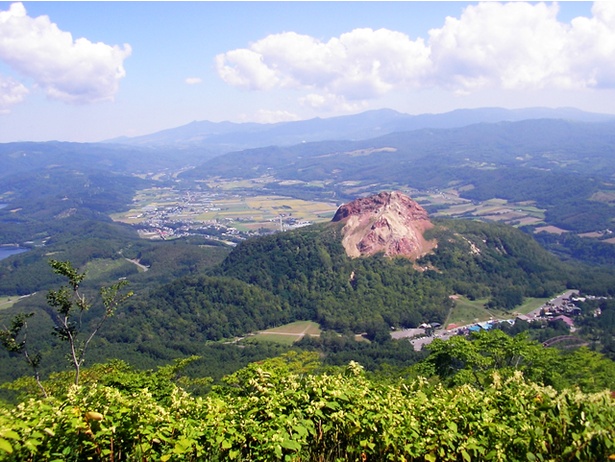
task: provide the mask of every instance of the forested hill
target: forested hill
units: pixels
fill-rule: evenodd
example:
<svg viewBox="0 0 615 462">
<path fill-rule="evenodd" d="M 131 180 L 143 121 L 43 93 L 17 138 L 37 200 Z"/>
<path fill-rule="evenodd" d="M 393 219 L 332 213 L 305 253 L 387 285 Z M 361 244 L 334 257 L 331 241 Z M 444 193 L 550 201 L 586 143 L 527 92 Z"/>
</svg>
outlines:
<svg viewBox="0 0 615 462">
<path fill-rule="evenodd" d="M 491 306 L 510 309 L 529 296 L 548 296 L 571 286 L 583 286 L 582 274 L 586 274 L 588 281 L 597 281 L 592 275 L 567 266 L 543 249 L 529 236 L 511 227 L 468 221 L 436 221 L 436 227 L 429 233 L 440 242 L 434 252 L 415 262 L 409 259 L 378 256 L 363 258 L 348 258 L 341 243 L 341 224 L 333 223 L 248 240 L 234 249 L 224 262 L 206 275 L 181 278 L 131 303 L 121 323 L 111 324 L 104 335 L 111 341 L 119 341 L 129 331 L 135 333 L 135 341 L 148 341 L 151 346 L 158 339 L 167 339 L 169 345 L 195 352 L 191 344 L 245 333 L 295 320 L 312 320 L 339 332 L 367 332 L 372 337 L 388 332 L 391 326 L 408 327 L 429 321 L 443 322 L 452 304 L 451 294 L 490 298 Z"/>
<path fill-rule="evenodd" d="M 511 292 L 518 292 L 517 300 L 524 296 L 544 296 L 558 291 L 573 278 L 573 272 L 539 246 L 528 236 L 513 228 L 476 222 L 440 221 L 428 235 L 438 240 L 438 246 L 434 251 L 415 262 L 405 258 L 388 259 L 382 256 L 351 259 L 346 256 L 340 242 L 340 229 L 334 224 L 247 242 L 230 254 L 221 267 L 221 273 L 265 288 L 286 299 L 293 306 L 310 306 L 312 319 L 339 330 L 347 328 L 360 331 L 369 327 L 366 323 L 384 323 L 390 326 L 412 326 L 427 321 L 443 321 L 450 306 L 449 295 L 458 293 L 472 297 L 491 297 L 493 305 L 509 308 L 516 304 L 507 298 Z"/>
</svg>

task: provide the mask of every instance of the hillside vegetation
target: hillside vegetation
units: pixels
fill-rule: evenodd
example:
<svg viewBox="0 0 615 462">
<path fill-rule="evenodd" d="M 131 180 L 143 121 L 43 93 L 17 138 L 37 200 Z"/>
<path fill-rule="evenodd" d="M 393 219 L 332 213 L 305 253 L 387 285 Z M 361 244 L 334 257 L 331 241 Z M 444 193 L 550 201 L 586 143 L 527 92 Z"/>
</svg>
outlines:
<svg viewBox="0 0 615 462">
<path fill-rule="evenodd" d="M 386 338 L 391 327 L 415 327 L 424 322 L 443 322 L 453 302 L 450 295 L 459 294 L 474 298 L 488 298 L 490 306 L 510 311 L 526 297 L 547 297 L 568 287 L 583 288 L 581 272 L 562 263 L 522 232 L 506 226 L 476 222 L 440 221 L 430 234 L 440 242 L 434 252 L 415 262 L 406 258 L 349 258 L 342 247 L 339 224 L 317 225 L 299 230 L 247 240 L 235 248 L 221 264 L 209 270 L 209 276 L 200 275 L 180 278 L 130 303 L 120 323 L 110 326 L 105 337 L 114 343 L 128 337 L 135 343 L 147 342 L 150 348 L 157 344 L 184 346 L 192 351 L 190 344 L 236 336 L 297 320 L 313 320 L 324 328 L 342 332 L 367 332 L 370 338 Z"/>
<path fill-rule="evenodd" d="M 211 374 L 217 378 L 252 361 L 284 351 L 289 347 L 245 341 L 239 349 L 236 345 L 215 343 L 298 320 L 315 321 L 325 332 L 319 341 L 304 339 L 305 347 L 327 351 L 328 360 L 337 365 L 351 359 L 360 360 L 371 369 L 378 369 L 381 362 L 400 363 L 418 360 L 410 345 L 390 341 L 391 328 L 415 327 L 424 322 L 444 322 L 454 302 L 452 295 L 487 300 L 487 306 L 514 317 L 513 310 L 528 297 L 547 297 L 571 287 L 596 295 L 612 295 L 614 274 L 606 268 L 590 268 L 565 264 L 539 246 L 529 235 L 507 226 L 468 220 L 437 220 L 427 237 L 439 242 L 433 252 L 416 261 L 400 257 L 349 258 L 341 242 L 341 223 L 315 225 L 293 231 L 250 239 L 232 249 L 198 245 L 209 243 L 201 238 L 153 243 L 139 240 L 123 227 L 107 224 L 78 228 L 82 240 L 76 245 L 72 234 L 54 240 L 44 249 L 31 251 L 1 267 L 0 290 L 9 295 L 23 283 L 23 294 L 42 291 L 1 312 L 0 320 L 5 324 L 16 313 L 37 313 L 29 322 L 34 332 L 51 332 L 54 322 L 45 308 L 44 291 L 58 283 L 46 264 L 44 254 L 53 249 L 53 259 L 72 261 L 79 268 L 88 269 L 91 277 L 83 281 L 86 290 L 125 277 L 136 294 L 95 341 L 91 361 L 120 358 L 140 367 L 150 367 L 192 354 L 212 359 L 195 363 L 193 373 Z M 45 375 L 63 366 L 62 353 L 46 335 L 30 336 L 33 346 L 47 358 L 42 367 Z M 0 378 L 6 381 L 27 373 L 26 367 L 0 352 L 2 359 L 16 365 L 1 372 Z M 86 325 L 96 320 L 103 308 L 96 306 L 81 319 Z M 355 342 L 353 334 L 363 334 L 377 346 Z M 612 347 L 613 341 L 600 333 L 601 345 Z M 342 338 L 328 337 L 327 330 L 343 334 Z M 147 265 L 147 272 L 128 259 Z"/>
<path fill-rule="evenodd" d="M 0 408 L 0 461 L 42 460 L 145 460 L 156 461 L 185 460 L 324 461 L 347 460 L 469 461 L 474 460 L 515 461 L 608 460 L 614 453 L 615 404 L 610 392 L 586 393 L 573 389 L 558 390 L 526 379 L 522 372 L 496 367 L 484 375 L 491 385 L 484 387 L 468 383 L 451 387 L 421 378 L 390 381 L 383 376 L 368 376 L 359 364 L 352 362 L 344 367 L 323 369 L 314 354 L 293 354 L 253 364 L 225 378 L 224 384 L 216 387 L 202 398 L 186 392 L 186 387 L 199 388 L 199 381 L 176 383 L 179 364 L 146 373 L 137 372 L 118 362 L 94 368 L 89 372 L 90 384 L 67 389 L 57 381 L 54 396 L 45 400 L 32 399 L 12 408 Z M 518 342 L 518 347 L 533 347 L 528 343 Z"/>
</svg>

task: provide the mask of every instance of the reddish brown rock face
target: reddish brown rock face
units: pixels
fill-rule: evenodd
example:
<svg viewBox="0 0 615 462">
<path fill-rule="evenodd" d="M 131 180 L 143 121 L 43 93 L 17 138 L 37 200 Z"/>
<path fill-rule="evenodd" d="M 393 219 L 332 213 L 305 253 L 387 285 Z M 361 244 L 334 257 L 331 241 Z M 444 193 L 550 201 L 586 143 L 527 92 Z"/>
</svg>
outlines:
<svg viewBox="0 0 615 462">
<path fill-rule="evenodd" d="M 352 257 L 367 256 L 382 252 L 388 256 L 402 256 L 414 259 L 429 253 L 436 245 L 436 241 L 427 241 L 423 235 L 424 231 L 433 227 L 425 210 L 418 204 L 407 196 L 397 192 L 388 193 L 384 192 L 377 195 L 358 199 L 352 202 L 341 206 L 337 211 L 332 222 L 345 222 L 342 242 L 347 254 Z"/>
</svg>

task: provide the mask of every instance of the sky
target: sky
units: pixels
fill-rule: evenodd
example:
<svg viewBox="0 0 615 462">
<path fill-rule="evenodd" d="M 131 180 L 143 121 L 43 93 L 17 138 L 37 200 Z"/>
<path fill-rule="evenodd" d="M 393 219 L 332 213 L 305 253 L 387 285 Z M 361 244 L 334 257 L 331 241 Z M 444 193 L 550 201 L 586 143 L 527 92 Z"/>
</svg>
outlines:
<svg viewBox="0 0 615 462">
<path fill-rule="evenodd" d="M 268 123 L 352 114 L 387 107 L 408 114 L 442 113 L 461 108 L 492 107 L 575 107 L 586 111 L 615 114 L 615 2 L 480 2 L 348 1 L 256 2 L 225 1 L 0 2 L 0 142 L 49 140 L 93 142 L 124 136 L 139 136 L 201 120 Z"/>
</svg>

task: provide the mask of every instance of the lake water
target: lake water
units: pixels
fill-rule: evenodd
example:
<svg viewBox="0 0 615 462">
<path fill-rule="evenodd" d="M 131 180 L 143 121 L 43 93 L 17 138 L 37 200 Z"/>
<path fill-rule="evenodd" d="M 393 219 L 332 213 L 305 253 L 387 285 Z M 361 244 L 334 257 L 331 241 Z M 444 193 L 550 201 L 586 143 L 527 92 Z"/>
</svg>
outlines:
<svg viewBox="0 0 615 462">
<path fill-rule="evenodd" d="M 4 259 L 12 255 L 18 254 L 24 252 L 25 252 L 29 249 L 27 249 L 16 247 L 1 247 L 0 245 L 0 260 Z"/>
</svg>

